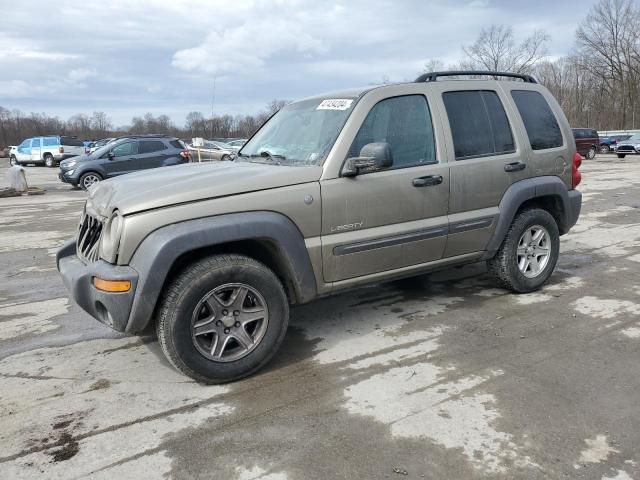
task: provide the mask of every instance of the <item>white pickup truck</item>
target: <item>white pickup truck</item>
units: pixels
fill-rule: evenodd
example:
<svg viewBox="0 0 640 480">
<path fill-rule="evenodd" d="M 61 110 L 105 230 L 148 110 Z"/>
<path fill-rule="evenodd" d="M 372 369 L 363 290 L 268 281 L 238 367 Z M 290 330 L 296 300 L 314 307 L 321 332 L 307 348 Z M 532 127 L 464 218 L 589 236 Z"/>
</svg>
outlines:
<svg viewBox="0 0 640 480">
<path fill-rule="evenodd" d="M 76 138 L 67 136 L 46 136 L 42 137 L 34 137 L 25 140 L 10 153 L 10 161 L 11 165 L 24 164 L 41 164 L 50 167 L 54 167 L 58 165 L 61 160 L 72 157 L 85 154 L 85 149 L 84 144 Z"/>
</svg>

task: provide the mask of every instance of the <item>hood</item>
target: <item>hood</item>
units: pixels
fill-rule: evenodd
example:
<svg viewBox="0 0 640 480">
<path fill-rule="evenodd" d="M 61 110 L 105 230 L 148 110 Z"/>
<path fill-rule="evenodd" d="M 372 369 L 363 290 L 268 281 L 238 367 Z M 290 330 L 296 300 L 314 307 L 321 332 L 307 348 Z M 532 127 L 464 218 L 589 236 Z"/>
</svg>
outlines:
<svg viewBox="0 0 640 480">
<path fill-rule="evenodd" d="M 87 206 L 103 217 L 109 217 L 116 208 L 124 215 L 186 202 L 198 201 L 236 194 L 269 189 L 319 180 L 322 173 L 322 167 L 293 167 L 241 162 L 216 162 L 214 163 L 194 163 L 153 169 L 125 175 L 97 183 L 89 189 Z"/>
<path fill-rule="evenodd" d="M 96 158 L 86 155 L 77 155 L 79 156 L 74 156 L 61 161 L 60 164 L 61 167 L 65 167 L 67 165 L 72 162 L 82 162 L 91 160 L 95 160 Z"/>
</svg>

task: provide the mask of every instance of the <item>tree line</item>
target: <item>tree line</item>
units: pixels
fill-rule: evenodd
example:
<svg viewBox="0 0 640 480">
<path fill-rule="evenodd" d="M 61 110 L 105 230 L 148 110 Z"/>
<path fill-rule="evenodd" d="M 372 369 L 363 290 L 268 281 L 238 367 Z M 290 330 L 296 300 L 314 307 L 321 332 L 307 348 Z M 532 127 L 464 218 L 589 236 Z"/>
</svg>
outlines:
<svg viewBox="0 0 640 480">
<path fill-rule="evenodd" d="M 549 35 L 544 30 L 537 30 L 526 38 L 518 42 L 511 26 L 494 25 L 482 30 L 474 43 L 461 46 L 464 58 L 459 64 L 445 66 L 440 60 L 434 59 L 425 64 L 425 71 L 445 70 L 493 70 L 532 74 L 551 91 L 562 107 L 572 126 L 611 130 L 640 128 L 640 109 L 637 100 L 640 89 L 640 7 L 632 0 L 600 0 L 579 24 L 571 53 L 562 58 L 548 58 Z M 186 139 L 195 137 L 216 138 L 248 138 L 274 113 L 288 102 L 274 99 L 264 110 L 254 115 L 214 115 L 208 118 L 198 111 L 189 112 L 182 127 L 175 125 L 167 115 L 154 116 L 150 112 L 141 117 L 134 117 L 129 126 L 115 127 L 105 112 L 95 112 L 91 115 L 79 113 L 65 121 L 42 113 L 25 114 L 17 110 L 9 110 L 0 106 L 0 146 L 13 145 L 28 137 L 49 134 L 73 135 L 81 139 L 97 139 L 116 135 L 154 133 L 163 133 Z M 383 77 L 383 83 L 388 82 L 388 77 Z"/>
</svg>

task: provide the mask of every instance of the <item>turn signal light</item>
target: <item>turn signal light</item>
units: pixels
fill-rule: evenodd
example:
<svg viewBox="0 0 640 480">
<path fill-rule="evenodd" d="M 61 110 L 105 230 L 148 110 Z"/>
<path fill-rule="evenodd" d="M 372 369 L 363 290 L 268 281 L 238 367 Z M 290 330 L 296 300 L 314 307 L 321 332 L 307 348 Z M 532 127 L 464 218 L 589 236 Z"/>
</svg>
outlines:
<svg viewBox="0 0 640 480">
<path fill-rule="evenodd" d="M 127 280 L 105 280 L 94 276 L 93 281 L 94 286 L 99 290 L 107 292 L 111 292 L 120 293 L 129 291 L 131 288 L 131 282 Z"/>
<path fill-rule="evenodd" d="M 582 177 L 579 168 L 582 162 L 582 156 L 576 152 L 573 157 L 572 168 L 572 188 L 576 188 L 581 181 Z"/>
</svg>

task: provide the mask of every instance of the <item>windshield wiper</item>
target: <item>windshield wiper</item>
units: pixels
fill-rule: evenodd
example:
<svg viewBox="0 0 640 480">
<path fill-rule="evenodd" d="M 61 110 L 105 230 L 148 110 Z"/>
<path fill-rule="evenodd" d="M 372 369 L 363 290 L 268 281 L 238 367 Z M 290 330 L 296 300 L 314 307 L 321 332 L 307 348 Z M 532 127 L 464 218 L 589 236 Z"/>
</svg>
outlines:
<svg viewBox="0 0 640 480">
<path fill-rule="evenodd" d="M 259 154 L 245 155 L 244 154 L 241 156 L 253 159 L 258 158 L 264 159 L 265 161 L 259 163 L 267 163 L 275 165 L 281 165 L 281 161 L 286 160 L 286 156 L 279 154 L 272 154 L 267 151 L 263 151 Z"/>
</svg>

